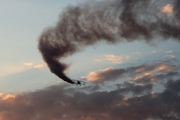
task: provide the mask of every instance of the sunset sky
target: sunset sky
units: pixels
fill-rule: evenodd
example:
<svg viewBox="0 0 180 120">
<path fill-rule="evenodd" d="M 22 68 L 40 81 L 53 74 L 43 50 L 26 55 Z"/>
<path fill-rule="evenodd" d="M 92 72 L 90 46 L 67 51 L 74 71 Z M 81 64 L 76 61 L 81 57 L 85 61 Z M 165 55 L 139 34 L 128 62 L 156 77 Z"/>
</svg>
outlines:
<svg viewBox="0 0 180 120">
<path fill-rule="evenodd" d="M 49 1 L 39 0 L 0 0 L 0 71 L 0 120 L 98 120 L 157 120 L 171 119 L 175 120 L 180 118 L 180 34 L 180 15 L 178 6 L 180 3 L 178 0 L 161 0 L 156 3 L 154 0 L 150 0 L 146 3 L 140 0 L 133 3 L 132 0 L 114 0 L 110 1 L 104 0 L 53 0 Z M 43 57 L 38 48 L 40 37 L 44 40 L 42 36 L 48 34 L 47 31 L 54 27 L 53 32 L 55 33 L 65 25 L 64 32 L 58 33 L 63 40 L 56 43 L 59 48 L 62 47 L 62 43 L 67 47 L 78 48 L 71 53 L 70 49 L 64 52 L 64 49 L 59 49 L 65 53 L 55 59 L 68 65 L 68 67 L 64 72 L 69 78 L 78 80 L 85 81 L 87 85 L 79 86 L 68 83 L 57 77 L 55 74 L 51 73 L 48 67 L 52 63 L 47 63 L 43 61 Z M 51 35 L 45 41 L 54 41 L 59 39 Z M 142 7 L 141 4 L 146 5 L 148 7 Z M 46 43 L 53 46 L 51 42 Z M 70 38 L 67 42 L 65 38 Z M 155 27 L 151 28 L 152 23 Z M 124 12 L 126 8 L 128 12 Z M 67 44 L 72 46 L 66 46 Z"/>
</svg>

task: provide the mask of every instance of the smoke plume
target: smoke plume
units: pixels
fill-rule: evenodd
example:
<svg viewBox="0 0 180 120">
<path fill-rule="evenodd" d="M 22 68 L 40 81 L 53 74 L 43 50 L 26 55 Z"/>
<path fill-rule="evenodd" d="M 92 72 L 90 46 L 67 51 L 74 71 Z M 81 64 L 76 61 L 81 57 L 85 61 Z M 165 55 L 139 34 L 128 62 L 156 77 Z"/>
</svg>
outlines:
<svg viewBox="0 0 180 120">
<path fill-rule="evenodd" d="M 180 12 L 179 7 L 180 3 L 179 0 L 157 0 L 159 1 L 153 0 L 104 0 L 102 1 L 92 1 L 81 4 L 77 6 L 70 6 L 65 9 L 63 13 L 61 13 L 58 23 L 53 27 L 48 28 L 44 30 L 39 39 L 39 44 L 38 48 L 42 54 L 44 60 L 48 65 L 52 73 L 56 74 L 60 78 L 70 83 L 74 84 L 74 81 L 73 81 L 65 75 L 64 71 L 67 67 L 67 65 L 58 60 L 62 58 L 71 55 L 86 46 L 92 45 L 100 41 L 105 41 L 108 43 L 114 43 L 119 42 L 125 40 L 129 42 L 137 40 L 144 40 L 145 42 L 149 42 L 153 40 L 157 35 L 165 39 L 169 38 L 173 38 L 178 41 L 180 41 Z M 169 3 L 173 8 L 173 10 L 171 14 L 164 13 L 160 10 Z"/>
</svg>

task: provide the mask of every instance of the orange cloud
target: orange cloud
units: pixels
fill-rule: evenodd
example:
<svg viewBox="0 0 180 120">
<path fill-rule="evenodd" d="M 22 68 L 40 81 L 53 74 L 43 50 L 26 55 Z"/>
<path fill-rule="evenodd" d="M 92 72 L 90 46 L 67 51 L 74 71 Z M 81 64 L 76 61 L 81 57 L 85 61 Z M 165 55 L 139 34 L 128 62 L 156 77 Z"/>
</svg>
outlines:
<svg viewBox="0 0 180 120">
<path fill-rule="evenodd" d="M 169 15 L 172 15 L 173 10 L 173 6 L 170 4 L 165 5 L 167 6 L 162 7 L 160 11 L 163 13 L 165 13 Z"/>
<path fill-rule="evenodd" d="M 141 73 L 145 71 L 145 69 L 143 68 L 139 68 L 135 70 L 135 73 Z"/>
<path fill-rule="evenodd" d="M 101 82 L 106 81 L 112 80 L 112 78 L 114 79 L 124 76 L 126 73 L 124 69 L 116 69 L 112 67 L 110 67 L 102 70 L 90 72 L 87 76 L 83 76 L 80 78 L 85 79 L 89 81 L 103 81 Z"/>
<path fill-rule="evenodd" d="M 145 75 L 143 76 L 149 76 L 153 74 L 151 72 L 147 72 L 143 74 Z"/>
<path fill-rule="evenodd" d="M 89 81 L 96 81 L 101 78 L 99 77 L 98 73 L 94 72 L 90 72 L 88 76 L 84 76 L 80 77 L 83 79 L 87 79 Z"/>
<path fill-rule="evenodd" d="M 15 95 L 13 94 L 2 94 L 1 92 L 0 96 L 0 100 L 1 99 L 4 101 L 6 101 L 10 99 L 14 99 L 15 97 Z"/>
<path fill-rule="evenodd" d="M 165 71 L 169 69 L 170 68 L 166 65 L 163 64 L 161 65 L 156 69 L 159 71 Z"/>
<path fill-rule="evenodd" d="M 100 74 L 109 72 L 110 71 L 114 70 L 114 68 L 110 67 L 108 68 L 106 68 L 100 71 L 92 72 L 90 72 L 87 76 L 83 76 L 80 78 L 85 79 L 89 81 L 97 81 L 101 79 L 103 79 L 103 78 Z"/>
<path fill-rule="evenodd" d="M 45 65 L 46 64 L 38 64 L 34 66 L 34 68 L 39 69 L 43 68 Z"/>
<path fill-rule="evenodd" d="M 156 79 L 154 77 L 151 73 L 147 73 L 149 74 L 145 74 L 141 76 L 137 76 L 133 79 L 137 82 L 145 82 L 150 81 L 148 82 L 154 83 Z M 137 85 L 141 85 L 143 84 L 139 84 Z"/>
</svg>

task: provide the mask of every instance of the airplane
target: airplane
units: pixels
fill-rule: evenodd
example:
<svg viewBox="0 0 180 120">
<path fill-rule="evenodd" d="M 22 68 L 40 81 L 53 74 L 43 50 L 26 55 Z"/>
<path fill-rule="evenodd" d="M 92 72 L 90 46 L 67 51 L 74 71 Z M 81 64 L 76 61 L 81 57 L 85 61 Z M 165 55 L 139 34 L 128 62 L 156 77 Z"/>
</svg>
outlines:
<svg viewBox="0 0 180 120">
<path fill-rule="evenodd" d="M 84 85 L 86 85 L 86 82 L 78 80 L 73 79 L 74 83 L 78 86 L 79 84 L 79 86 Z"/>
</svg>

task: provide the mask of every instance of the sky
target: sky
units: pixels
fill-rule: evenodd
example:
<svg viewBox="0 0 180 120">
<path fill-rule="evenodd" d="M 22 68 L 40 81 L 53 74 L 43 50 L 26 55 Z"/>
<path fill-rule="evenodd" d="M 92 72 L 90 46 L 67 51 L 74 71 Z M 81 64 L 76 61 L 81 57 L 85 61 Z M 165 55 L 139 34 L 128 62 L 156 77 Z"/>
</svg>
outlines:
<svg viewBox="0 0 180 120">
<path fill-rule="evenodd" d="M 180 77 L 180 13 L 178 0 L 158 0 L 160 1 L 149 0 L 145 1 L 141 0 L 134 1 L 130 0 L 113 0 L 109 1 L 105 0 L 68 0 L 64 1 L 54 0 L 49 1 L 37 0 L 0 0 L 0 93 L 0 120 L 79 120 L 110 120 L 114 119 L 123 120 L 176 120 L 180 119 Z M 68 79 L 84 81 L 85 85 L 79 86 L 68 83 Z"/>
</svg>

